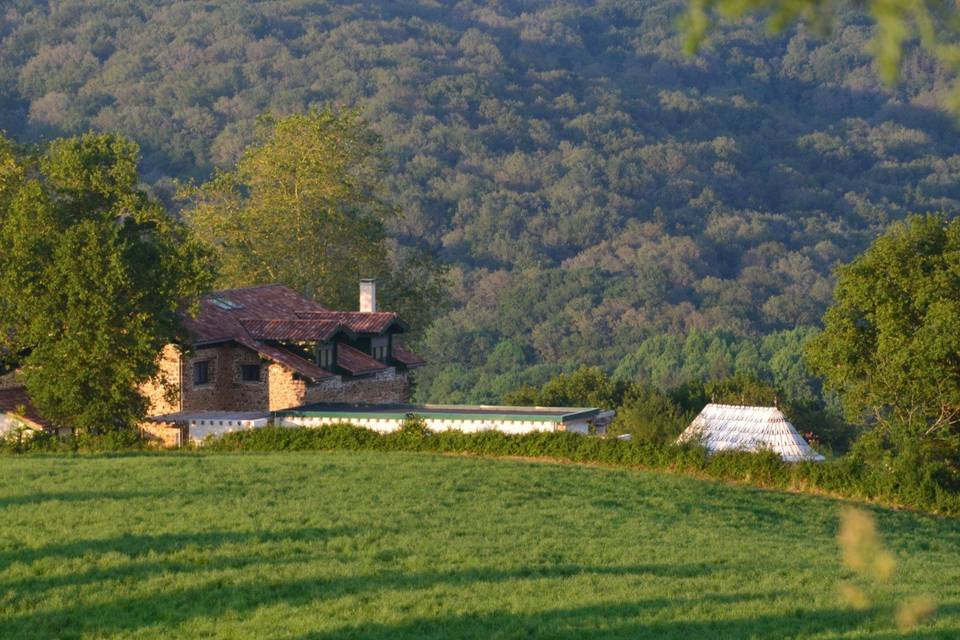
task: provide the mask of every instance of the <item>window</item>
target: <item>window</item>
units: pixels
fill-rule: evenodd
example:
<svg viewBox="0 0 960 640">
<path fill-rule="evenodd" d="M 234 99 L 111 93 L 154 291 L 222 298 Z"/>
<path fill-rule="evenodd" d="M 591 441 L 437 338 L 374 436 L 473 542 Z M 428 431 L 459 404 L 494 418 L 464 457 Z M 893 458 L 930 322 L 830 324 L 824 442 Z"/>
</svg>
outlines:
<svg viewBox="0 0 960 640">
<path fill-rule="evenodd" d="M 243 305 L 240 304 L 226 298 L 220 297 L 214 297 L 209 301 L 214 305 L 223 310 L 228 311 L 243 309 Z"/>
<path fill-rule="evenodd" d="M 203 361 L 199 362 L 195 362 L 193 366 L 193 382 L 194 386 L 206 385 L 210 383 L 210 361 Z"/>
<path fill-rule="evenodd" d="M 331 369 L 334 367 L 335 357 L 335 347 L 333 344 L 326 343 L 317 345 L 316 350 L 316 364 L 321 367 L 327 369 Z"/>
<path fill-rule="evenodd" d="M 245 382 L 260 382 L 260 364 L 243 364 L 241 367 L 241 379 Z"/>
<path fill-rule="evenodd" d="M 371 353 L 374 358 L 382 362 L 386 361 L 388 356 L 389 341 L 389 337 L 376 337 L 371 340 Z"/>
</svg>

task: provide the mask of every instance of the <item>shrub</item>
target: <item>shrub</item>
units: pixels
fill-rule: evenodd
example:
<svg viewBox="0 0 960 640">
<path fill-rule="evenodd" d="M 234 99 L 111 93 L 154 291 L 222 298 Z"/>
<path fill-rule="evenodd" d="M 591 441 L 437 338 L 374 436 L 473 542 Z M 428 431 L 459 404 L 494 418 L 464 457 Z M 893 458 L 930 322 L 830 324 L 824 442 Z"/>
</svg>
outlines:
<svg viewBox="0 0 960 640">
<path fill-rule="evenodd" d="M 611 434 L 630 434 L 635 441 L 668 444 L 674 442 L 693 418 L 693 413 L 685 411 L 667 395 L 651 387 L 635 385 L 630 391 L 623 404 L 617 410 L 617 415 L 610 429 Z"/>
<path fill-rule="evenodd" d="M 941 484 L 940 470 L 928 465 L 912 471 L 904 477 L 895 478 L 854 455 L 821 463 L 786 463 L 773 451 L 754 453 L 732 451 L 710 455 L 701 447 L 692 443 L 681 445 L 657 442 L 621 441 L 614 438 L 593 437 L 567 432 L 536 432 L 512 435 L 493 430 L 471 433 L 456 431 L 432 432 L 418 417 L 411 417 L 396 432 L 384 434 L 342 423 L 312 428 L 271 427 L 231 433 L 205 444 L 205 449 L 216 451 L 274 451 L 365 450 L 455 453 L 496 456 L 544 457 L 578 462 L 669 470 L 771 488 L 818 490 L 854 498 L 872 499 L 945 513 L 960 514 L 960 496 Z"/>
<path fill-rule="evenodd" d="M 538 457 L 617 466 L 667 470 L 771 488 L 824 491 L 848 497 L 875 500 L 947 514 L 960 514 L 960 493 L 953 490 L 954 474 L 946 464 L 916 451 L 912 459 L 901 450 L 891 451 L 888 440 L 863 438 L 851 455 L 821 463 L 785 463 L 772 451 L 753 453 L 732 451 L 709 455 L 704 448 L 694 443 L 680 445 L 659 442 L 623 441 L 607 437 L 595 437 L 566 432 L 535 432 L 513 435 L 494 430 L 470 433 L 455 431 L 432 432 L 419 417 L 411 417 L 395 432 L 384 434 L 342 422 L 314 428 L 269 427 L 234 432 L 206 440 L 202 448 L 209 451 L 235 452 L 348 450 L 353 451 L 398 451 L 472 454 L 476 455 Z M 61 452 L 100 452 L 143 448 L 143 443 L 133 431 L 65 439 L 41 432 L 29 438 L 14 433 L 0 440 L 0 453 Z"/>
<path fill-rule="evenodd" d="M 112 452 L 132 450 L 141 450 L 146 448 L 145 443 L 136 429 L 120 429 L 97 434 L 79 434 L 72 438 L 73 450 L 83 452 Z"/>
<path fill-rule="evenodd" d="M 23 453 L 56 451 L 61 444 L 58 438 L 46 432 L 34 430 L 24 425 L 15 428 L 0 437 L 0 452 L 7 453 Z"/>
<path fill-rule="evenodd" d="M 49 432 L 32 430 L 24 427 L 12 431 L 0 440 L 0 453 L 33 453 L 76 452 L 91 453 L 141 450 L 146 448 L 146 444 L 135 429 L 125 429 L 96 434 L 82 434 L 62 436 Z"/>
</svg>

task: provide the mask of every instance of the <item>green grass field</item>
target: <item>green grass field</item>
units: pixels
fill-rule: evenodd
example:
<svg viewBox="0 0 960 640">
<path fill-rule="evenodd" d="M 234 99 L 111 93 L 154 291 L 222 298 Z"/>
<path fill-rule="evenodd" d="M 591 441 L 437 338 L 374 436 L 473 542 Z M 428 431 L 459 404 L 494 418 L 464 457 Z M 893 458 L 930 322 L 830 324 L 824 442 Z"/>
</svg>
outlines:
<svg viewBox="0 0 960 640">
<path fill-rule="evenodd" d="M 289 638 L 318 640 L 346 638 L 902 638 L 893 622 L 892 600 L 925 593 L 938 599 L 938 614 L 908 637 L 960 638 L 960 522 L 874 508 L 886 544 L 899 558 L 893 586 L 867 610 L 855 611 L 841 602 L 836 589 L 845 576 L 836 541 L 839 501 L 733 487 L 659 473 L 413 454 L 281 453 L 252 455 L 175 455 L 103 457 L 0 458 L 0 638 Z"/>
</svg>

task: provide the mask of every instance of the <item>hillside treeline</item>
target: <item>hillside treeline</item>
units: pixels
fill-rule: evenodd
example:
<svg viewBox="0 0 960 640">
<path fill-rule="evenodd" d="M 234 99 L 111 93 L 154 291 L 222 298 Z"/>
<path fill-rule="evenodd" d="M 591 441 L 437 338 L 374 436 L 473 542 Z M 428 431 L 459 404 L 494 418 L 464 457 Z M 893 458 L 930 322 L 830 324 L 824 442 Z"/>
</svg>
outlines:
<svg viewBox="0 0 960 640">
<path fill-rule="evenodd" d="M 673 20 L 683 7 L 677 2 L 533 0 L 374 3 L 279 0 L 251 3 L 181 0 L 69 0 L 55 3 L 13 0 L 0 12 L 0 127 L 25 142 L 94 129 L 129 135 L 144 148 L 144 174 L 156 193 L 173 205 L 174 180 L 202 179 L 232 164 L 254 137 L 256 118 L 263 112 L 287 113 L 329 103 L 359 108 L 382 137 L 393 166 L 386 187 L 403 214 L 390 231 L 404 244 L 426 244 L 451 264 L 452 310 L 439 317 L 419 348 L 434 364 L 419 377 L 419 396 L 434 401 L 496 400 L 523 384 L 537 384 L 580 365 L 598 365 L 620 377 L 645 380 L 663 389 L 743 373 L 766 379 L 800 399 L 820 393 L 799 355 L 831 298 L 831 269 L 859 254 L 888 223 L 910 212 L 955 211 L 960 197 L 960 140 L 953 120 L 932 106 L 945 88 L 945 74 L 917 53 L 907 55 L 902 82 L 894 91 L 881 87 L 864 46 L 871 35 L 867 20 L 843 15 L 832 37 L 820 40 L 801 30 L 772 36 L 752 22 L 720 31 L 696 59 L 681 56 Z"/>
</svg>

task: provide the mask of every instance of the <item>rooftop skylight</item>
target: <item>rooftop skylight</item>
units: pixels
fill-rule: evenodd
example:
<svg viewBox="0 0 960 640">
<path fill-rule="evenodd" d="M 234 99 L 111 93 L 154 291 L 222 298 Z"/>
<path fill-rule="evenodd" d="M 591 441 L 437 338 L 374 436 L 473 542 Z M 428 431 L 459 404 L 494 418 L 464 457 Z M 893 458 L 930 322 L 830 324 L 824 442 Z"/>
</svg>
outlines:
<svg viewBox="0 0 960 640">
<path fill-rule="evenodd" d="M 234 310 L 243 309 L 243 305 L 235 302 L 226 298 L 220 297 L 215 297 L 211 299 L 211 303 L 221 309 L 229 311 L 230 310 Z"/>
</svg>

